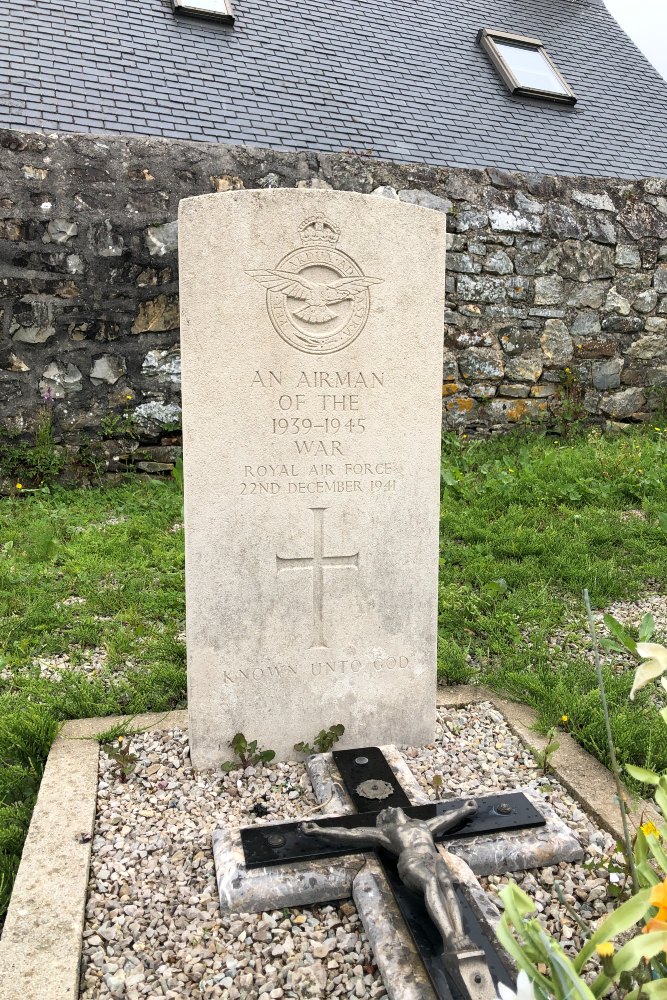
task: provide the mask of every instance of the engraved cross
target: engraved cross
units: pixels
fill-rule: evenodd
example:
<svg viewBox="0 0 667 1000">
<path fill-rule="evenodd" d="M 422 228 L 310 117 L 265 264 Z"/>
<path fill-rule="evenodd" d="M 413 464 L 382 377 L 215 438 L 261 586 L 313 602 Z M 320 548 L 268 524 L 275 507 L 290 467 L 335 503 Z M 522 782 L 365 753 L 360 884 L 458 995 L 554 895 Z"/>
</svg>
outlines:
<svg viewBox="0 0 667 1000">
<path fill-rule="evenodd" d="M 313 557 L 285 558 L 276 555 L 277 572 L 293 569 L 312 569 L 313 577 L 313 640 L 310 647 L 327 647 L 324 637 L 323 608 L 324 588 L 324 570 L 328 568 L 349 568 L 358 569 L 359 554 L 331 556 L 324 556 L 324 513 L 327 508 L 313 507 L 314 528 Z"/>
</svg>

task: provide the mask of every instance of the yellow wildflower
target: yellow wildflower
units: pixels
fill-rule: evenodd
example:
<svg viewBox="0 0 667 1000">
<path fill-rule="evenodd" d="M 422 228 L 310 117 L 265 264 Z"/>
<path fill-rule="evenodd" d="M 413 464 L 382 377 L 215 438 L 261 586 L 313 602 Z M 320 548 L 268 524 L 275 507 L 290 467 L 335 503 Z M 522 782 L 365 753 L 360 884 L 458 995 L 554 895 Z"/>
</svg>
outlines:
<svg viewBox="0 0 667 1000">
<path fill-rule="evenodd" d="M 641 831 L 647 836 L 657 836 L 659 831 L 652 821 L 648 821 L 640 826 Z"/>
<path fill-rule="evenodd" d="M 123 743 L 124 739 L 125 738 L 121 735 L 119 736 L 118 737 L 118 743 L 121 744 Z"/>
<path fill-rule="evenodd" d="M 596 951 L 599 956 L 603 958 L 609 958 L 614 954 L 615 948 L 613 942 L 607 941 L 609 942 L 603 942 L 596 946 Z"/>
<path fill-rule="evenodd" d="M 19 482 L 16 483 L 16 488 L 17 490 L 21 490 L 23 487 L 23 485 Z"/>
<path fill-rule="evenodd" d="M 561 716 L 561 723 L 565 724 L 566 723 L 569 721 L 569 716 L 565 714 Z"/>
</svg>

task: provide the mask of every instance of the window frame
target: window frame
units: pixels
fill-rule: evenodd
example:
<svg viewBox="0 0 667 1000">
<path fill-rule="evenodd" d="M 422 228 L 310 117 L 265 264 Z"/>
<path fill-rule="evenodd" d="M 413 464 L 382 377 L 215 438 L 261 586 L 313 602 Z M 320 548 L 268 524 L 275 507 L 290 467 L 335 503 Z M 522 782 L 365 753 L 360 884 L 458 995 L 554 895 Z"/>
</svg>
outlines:
<svg viewBox="0 0 667 1000">
<path fill-rule="evenodd" d="M 235 18 L 230 0 L 217 0 L 221 7 L 221 11 L 213 11 L 198 7 L 197 0 L 172 0 L 172 4 L 174 13 L 211 20 L 232 25 L 234 24 Z"/>
<path fill-rule="evenodd" d="M 510 91 L 513 95 L 539 98 L 546 101 L 555 102 L 572 106 L 576 104 L 577 97 L 539 39 L 498 30 L 484 28 L 479 31 L 477 41 L 489 57 L 494 67 Z M 536 51 L 543 57 L 563 88 L 564 93 L 560 93 L 524 86 L 515 75 L 501 52 L 495 44 L 496 40 Z"/>
</svg>

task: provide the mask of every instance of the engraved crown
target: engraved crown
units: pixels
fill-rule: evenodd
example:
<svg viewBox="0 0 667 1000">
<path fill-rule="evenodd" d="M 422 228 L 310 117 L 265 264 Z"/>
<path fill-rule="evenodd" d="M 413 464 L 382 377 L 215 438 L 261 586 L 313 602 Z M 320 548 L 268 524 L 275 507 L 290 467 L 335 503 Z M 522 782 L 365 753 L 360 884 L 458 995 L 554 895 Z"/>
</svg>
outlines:
<svg viewBox="0 0 667 1000">
<path fill-rule="evenodd" d="M 307 219 L 303 222 L 299 228 L 299 232 L 303 245 L 317 245 L 335 246 L 339 239 L 340 235 L 340 229 L 322 214 L 318 214 Z"/>
</svg>

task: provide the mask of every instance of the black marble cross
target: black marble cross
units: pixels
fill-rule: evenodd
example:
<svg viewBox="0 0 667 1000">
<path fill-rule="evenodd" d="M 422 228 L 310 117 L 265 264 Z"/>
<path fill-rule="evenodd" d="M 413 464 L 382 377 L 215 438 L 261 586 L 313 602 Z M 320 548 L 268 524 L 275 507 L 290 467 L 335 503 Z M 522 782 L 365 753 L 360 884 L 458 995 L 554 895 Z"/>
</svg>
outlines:
<svg viewBox="0 0 667 1000">
<path fill-rule="evenodd" d="M 379 811 L 398 806 L 411 818 L 424 820 L 443 815 L 458 808 L 467 800 L 455 799 L 414 806 L 379 748 L 368 747 L 344 751 L 334 751 L 332 756 L 357 812 L 339 816 L 325 816 L 317 820 L 318 827 L 375 828 Z M 397 873 L 395 858 L 380 849 L 377 853 L 395 897 L 439 1000 L 471 1000 L 475 995 L 444 955 L 442 943 L 421 899 L 403 885 Z M 361 845 L 333 845 L 315 835 L 302 833 L 300 821 L 260 827 L 256 826 L 240 830 L 247 869 L 251 869 L 370 851 L 372 847 Z M 545 819 L 522 792 L 513 792 L 475 798 L 478 812 L 435 838 L 441 841 L 545 825 Z M 463 917 L 466 933 L 485 955 L 487 966 L 495 982 L 510 982 L 507 968 L 494 943 L 486 936 L 476 915 L 460 887 L 454 886 Z"/>
<path fill-rule="evenodd" d="M 422 805 L 413 805 L 381 751 L 377 746 L 358 749 L 333 752 L 333 758 L 357 813 L 319 818 L 318 825 L 357 828 L 364 826 L 375 827 L 378 813 L 387 807 L 401 807 L 410 818 L 426 820 L 460 807 L 466 799 L 453 799 Z M 356 853 L 350 846 L 333 846 L 312 835 L 302 834 L 299 821 L 268 826 L 255 826 L 240 830 L 247 869 Z M 523 793 L 514 792 L 476 798 L 478 809 L 474 815 L 454 829 L 448 830 L 436 839 L 445 841 L 484 834 L 498 833 L 545 825 L 545 819 Z M 355 850 L 365 853 L 369 849 L 362 847 Z M 366 794 L 357 791 L 363 784 Z"/>
</svg>

